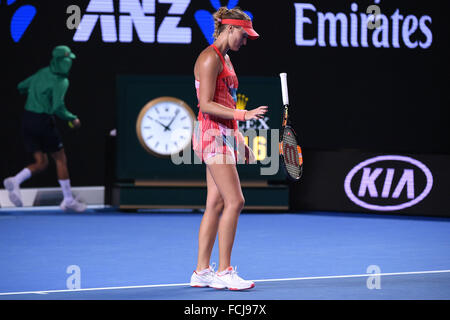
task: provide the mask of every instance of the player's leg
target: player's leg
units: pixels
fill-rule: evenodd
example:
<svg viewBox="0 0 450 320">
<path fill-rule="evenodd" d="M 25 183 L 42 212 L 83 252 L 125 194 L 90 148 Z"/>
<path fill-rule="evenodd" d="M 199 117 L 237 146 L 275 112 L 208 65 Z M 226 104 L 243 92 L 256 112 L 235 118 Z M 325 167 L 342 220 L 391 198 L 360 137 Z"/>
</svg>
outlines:
<svg viewBox="0 0 450 320">
<path fill-rule="evenodd" d="M 26 167 L 30 170 L 32 176 L 43 171 L 47 168 L 48 164 L 48 158 L 47 154 L 41 151 L 37 151 L 33 153 L 34 161 L 35 162 Z"/>
<path fill-rule="evenodd" d="M 231 254 L 240 213 L 244 205 L 244 199 L 236 166 L 232 158 L 223 155 L 219 155 L 207 162 L 208 169 L 223 200 L 224 204 L 223 212 L 219 220 L 218 230 L 219 250 L 219 264 L 218 271 L 222 271 L 228 268 L 231 264 Z"/>
<path fill-rule="evenodd" d="M 25 150 L 31 154 L 33 154 L 34 162 L 20 171 L 14 176 L 6 178 L 3 182 L 5 189 L 7 189 L 10 201 L 16 206 L 21 207 L 23 204 L 20 190 L 20 186 L 23 182 L 32 177 L 32 175 L 45 170 L 48 164 L 48 158 L 43 149 L 41 136 L 44 125 L 41 115 L 31 112 L 25 111 L 23 115 L 22 124 L 22 132 Z"/>
<path fill-rule="evenodd" d="M 14 176 L 4 179 L 3 183 L 6 190 L 8 190 L 8 195 L 10 200 L 15 206 L 19 207 L 23 206 L 23 204 L 20 189 L 20 185 L 25 181 L 32 177 L 35 174 L 43 171 L 47 168 L 48 164 L 48 158 L 46 154 L 41 151 L 37 151 L 33 153 L 34 163 L 31 164 L 24 168 L 20 171 Z"/>
<path fill-rule="evenodd" d="M 64 148 L 61 149 L 55 152 L 51 153 L 51 155 L 55 162 L 57 175 L 58 180 L 68 180 L 69 178 L 69 172 L 67 166 L 67 158 L 65 153 Z"/>
<path fill-rule="evenodd" d="M 211 286 L 215 276 L 214 271 L 214 267 L 210 266 L 211 254 L 217 234 L 219 219 L 223 209 L 223 200 L 207 167 L 206 171 L 207 181 L 207 198 L 205 211 L 203 215 L 199 230 L 198 239 L 198 256 L 197 267 L 191 276 L 190 285 L 194 287 L 202 287 Z M 224 286 L 220 286 L 219 288 L 224 288 Z"/>
<path fill-rule="evenodd" d="M 62 189 L 64 199 L 63 200 L 60 206 L 63 210 L 71 210 L 81 212 L 86 210 L 86 205 L 73 198 L 70 180 L 69 175 L 69 171 L 67 165 L 67 158 L 63 147 L 61 149 L 55 152 L 51 153 L 56 165 L 56 170 L 59 183 Z"/>
<path fill-rule="evenodd" d="M 30 178 L 34 175 L 43 171 L 48 167 L 48 157 L 46 153 L 61 149 L 62 145 L 61 138 L 56 128 L 54 120 L 51 116 L 44 114 L 38 114 L 33 112 L 25 111 L 23 115 L 22 124 L 22 130 L 24 141 L 25 150 L 33 155 L 34 159 L 34 162 L 23 169 L 13 177 L 10 177 L 4 180 L 4 186 L 9 192 L 9 199 L 17 206 L 22 206 L 22 201 L 19 187 L 21 183 Z"/>
<path fill-rule="evenodd" d="M 28 153 L 33 154 L 34 162 L 23 169 L 18 175 L 22 174 L 18 179 L 19 184 L 34 175 L 46 170 L 48 166 L 48 159 L 46 145 L 46 137 L 45 133 L 49 124 L 48 116 L 27 111 L 25 111 L 23 116 L 22 131 L 25 149 Z"/>
<path fill-rule="evenodd" d="M 211 254 L 217 234 L 218 229 L 219 219 L 224 207 L 224 202 L 211 175 L 209 168 L 206 168 L 207 186 L 207 197 L 206 206 L 200 226 L 198 239 L 199 243 L 198 248 L 198 256 L 197 271 L 203 270 L 209 267 Z"/>
<path fill-rule="evenodd" d="M 245 280 L 238 276 L 235 268 L 231 267 L 231 254 L 234 242 L 239 215 L 244 205 L 244 199 L 241 188 L 239 177 L 233 157 L 226 156 L 222 159 L 219 159 L 216 163 L 212 162 L 207 163 L 208 168 L 220 194 L 224 202 L 224 208 L 219 220 L 218 230 L 219 246 L 219 266 L 218 271 L 212 279 L 210 286 L 218 289 L 227 288 L 231 290 L 243 290 L 252 288 L 256 285 L 251 281 Z"/>
</svg>

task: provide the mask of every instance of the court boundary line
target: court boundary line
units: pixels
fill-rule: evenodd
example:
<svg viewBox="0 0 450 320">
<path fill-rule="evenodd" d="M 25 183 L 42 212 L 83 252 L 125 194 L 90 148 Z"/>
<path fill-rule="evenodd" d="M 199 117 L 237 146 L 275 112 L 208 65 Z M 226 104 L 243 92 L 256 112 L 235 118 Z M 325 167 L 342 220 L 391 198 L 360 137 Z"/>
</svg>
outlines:
<svg viewBox="0 0 450 320">
<path fill-rule="evenodd" d="M 321 276 L 303 277 L 268 279 L 251 280 L 255 282 L 269 282 L 292 281 L 308 280 L 329 279 L 354 278 L 361 277 L 393 276 L 402 275 L 436 274 L 439 273 L 450 273 L 450 269 L 445 269 L 443 270 L 417 271 L 407 272 L 378 273 L 371 273 L 348 275 Z M 125 286 L 104 287 L 92 288 L 69 289 L 51 290 L 32 291 L 12 292 L 0 292 L 0 296 L 32 294 L 45 294 L 54 293 L 77 292 L 96 291 L 111 290 L 130 289 L 149 288 L 166 287 L 187 286 L 191 283 L 177 283 L 175 284 L 159 284 L 147 285 Z"/>
</svg>

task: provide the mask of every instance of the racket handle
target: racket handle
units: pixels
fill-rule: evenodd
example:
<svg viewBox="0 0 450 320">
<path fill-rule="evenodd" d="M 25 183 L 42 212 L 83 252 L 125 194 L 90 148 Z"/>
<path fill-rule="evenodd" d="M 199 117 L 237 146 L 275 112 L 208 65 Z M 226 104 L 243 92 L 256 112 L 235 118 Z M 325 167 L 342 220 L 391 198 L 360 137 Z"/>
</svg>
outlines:
<svg viewBox="0 0 450 320">
<path fill-rule="evenodd" d="M 282 94 L 283 105 L 289 105 L 288 89 L 287 82 L 287 73 L 280 73 L 281 84 Z"/>
</svg>

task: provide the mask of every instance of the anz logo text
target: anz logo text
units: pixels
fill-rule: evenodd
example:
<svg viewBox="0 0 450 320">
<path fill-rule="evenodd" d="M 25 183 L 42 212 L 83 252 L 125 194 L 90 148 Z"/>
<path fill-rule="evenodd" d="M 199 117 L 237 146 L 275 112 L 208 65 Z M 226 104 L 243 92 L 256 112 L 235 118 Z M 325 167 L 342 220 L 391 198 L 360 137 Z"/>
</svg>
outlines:
<svg viewBox="0 0 450 320">
<path fill-rule="evenodd" d="M 88 5 L 76 31 L 73 38 L 74 42 L 88 42 L 95 31 L 97 25 L 100 25 L 101 34 L 103 42 L 112 43 L 116 42 L 127 43 L 138 41 L 145 43 L 190 44 L 192 41 L 192 28 L 188 26 L 182 26 L 181 21 L 187 10 L 191 2 L 190 0 L 120 0 L 117 8 L 115 8 L 113 0 L 91 0 Z M 214 21 L 212 15 L 214 11 L 213 7 L 216 11 L 221 5 L 220 0 L 209 0 L 212 6 L 211 10 L 197 10 L 194 14 L 194 18 L 209 44 L 213 42 Z M 159 14 L 157 8 L 157 4 L 163 4 L 170 5 L 167 15 L 163 18 L 161 23 L 157 26 L 155 17 Z M 239 0 L 229 0 L 227 7 L 232 8 L 238 4 Z M 133 39 L 134 29 L 138 39 Z M 251 17 L 250 13 L 246 13 Z"/>
</svg>

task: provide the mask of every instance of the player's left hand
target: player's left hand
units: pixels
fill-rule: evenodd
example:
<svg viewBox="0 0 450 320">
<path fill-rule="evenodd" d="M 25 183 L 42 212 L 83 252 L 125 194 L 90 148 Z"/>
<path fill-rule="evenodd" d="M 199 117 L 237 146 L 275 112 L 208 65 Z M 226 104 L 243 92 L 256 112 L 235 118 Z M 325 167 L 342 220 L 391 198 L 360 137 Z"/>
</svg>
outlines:
<svg viewBox="0 0 450 320">
<path fill-rule="evenodd" d="M 257 162 L 253 150 L 247 145 L 245 145 L 245 163 L 249 164 L 253 164 Z"/>
</svg>

